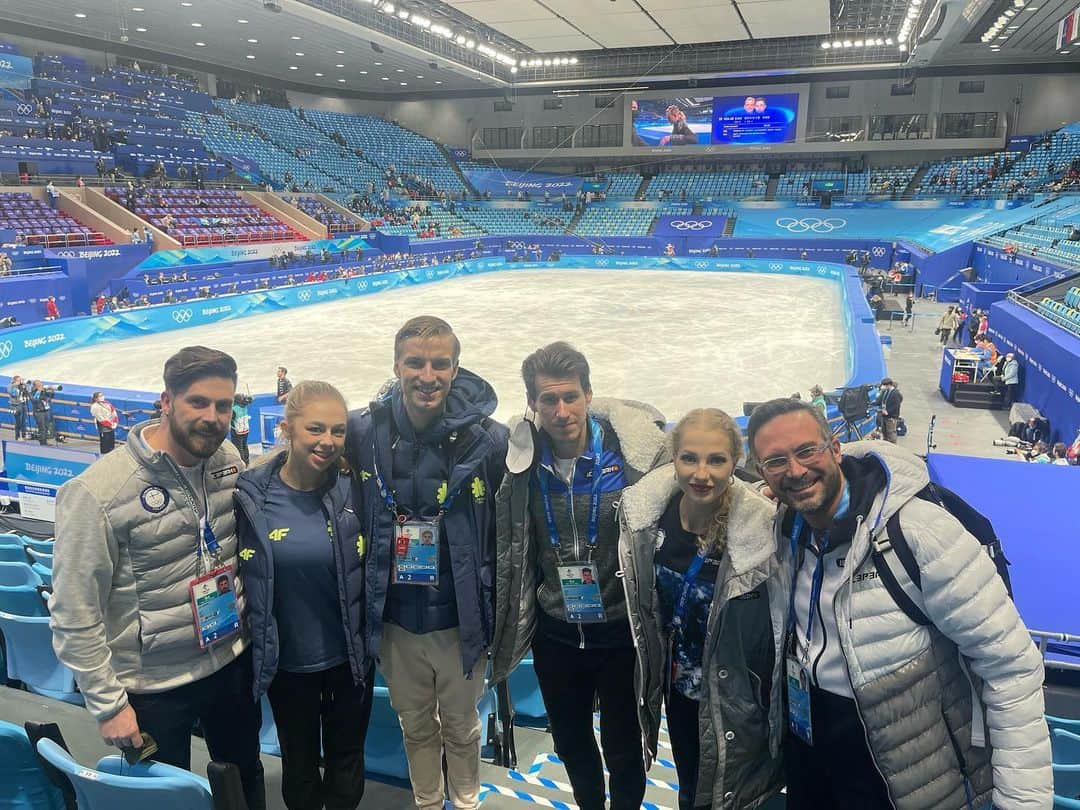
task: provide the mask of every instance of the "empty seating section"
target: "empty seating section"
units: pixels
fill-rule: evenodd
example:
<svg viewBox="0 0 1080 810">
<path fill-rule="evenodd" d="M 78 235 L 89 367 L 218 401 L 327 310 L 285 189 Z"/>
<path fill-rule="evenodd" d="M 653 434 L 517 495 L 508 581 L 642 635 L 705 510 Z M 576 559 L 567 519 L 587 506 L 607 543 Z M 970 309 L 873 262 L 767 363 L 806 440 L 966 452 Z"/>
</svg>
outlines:
<svg viewBox="0 0 1080 810">
<path fill-rule="evenodd" d="M 1080 267 L 1080 241 L 1070 240 L 1076 226 L 1080 226 L 1080 204 L 1062 209 L 1051 216 L 1041 218 L 1033 222 L 1026 223 L 984 240 L 988 244 L 1002 248 L 1013 248 L 1019 252 L 1038 256 L 1067 266 Z"/>
<path fill-rule="evenodd" d="M 929 167 L 922 179 L 916 196 L 922 198 L 941 196 L 947 194 L 967 194 L 993 179 L 1023 154 L 1017 151 L 1003 151 L 986 155 L 957 158 L 949 158 L 935 163 Z"/>
<path fill-rule="evenodd" d="M 651 200 L 660 199 L 662 190 L 664 199 L 685 199 L 692 202 L 713 198 L 764 196 L 768 185 L 768 175 L 760 172 L 734 171 L 715 171 L 709 172 L 687 171 L 672 171 L 658 174 L 651 179 L 646 190 L 645 198 Z"/>
<path fill-rule="evenodd" d="M 33 199 L 28 192 L 0 192 L 0 230 L 9 229 L 22 236 L 26 243 L 51 247 L 113 244 L 110 240 L 101 233 L 82 225 L 72 217 L 52 208 L 47 201 Z"/>
<path fill-rule="evenodd" d="M 992 188 L 998 192 L 1034 191 L 1041 189 L 1048 183 L 1067 174 L 1074 161 L 1080 160 L 1080 135 L 1075 133 L 1057 132 L 1048 137 L 1045 141 L 1036 145 L 1025 155 L 1016 161 L 1008 171 L 993 180 Z M 1023 187 L 1018 189 L 1017 183 Z"/>
<path fill-rule="evenodd" d="M 397 172 L 415 174 L 432 182 L 439 191 L 447 191 L 457 194 L 463 190 L 461 179 L 443 152 L 434 142 L 398 125 L 375 116 L 350 115 L 319 110 L 305 110 L 305 118 L 330 136 L 340 135 L 350 148 L 361 150 L 364 159 L 383 169 L 393 166 Z"/>
<path fill-rule="evenodd" d="M 191 189 L 162 189 L 153 196 L 148 195 L 138 199 L 133 212 L 156 227 L 164 227 L 164 216 L 171 214 L 174 222 L 167 232 L 187 247 L 193 247 L 232 243 L 247 243 L 277 241 L 302 241 L 304 237 L 260 208 L 246 201 L 236 192 L 220 189 L 197 190 Z M 107 195 L 119 203 L 124 203 L 124 188 L 110 187 L 106 189 Z M 155 197 L 160 197 L 161 205 L 157 205 Z"/>
<path fill-rule="evenodd" d="M 280 148 L 306 164 L 317 167 L 335 180 L 332 190 L 360 190 L 369 182 L 379 182 L 382 174 L 379 169 L 357 155 L 354 150 L 335 142 L 292 110 L 258 104 L 224 102 L 218 101 L 218 108 L 225 116 L 241 123 L 254 123 Z"/>
<path fill-rule="evenodd" d="M 905 191 L 918 172 L 918 166 L 879 167 L 868 171 L 869 178 L 867 188 L 867 193 L 873 195 L 881 194 L 888 195 L 899 195 Z"/>
<path fill-rule="evenodd" d="M 1040 313 L 1053 322 L 1080 335 L 1080 288 L 1073 287 L 1066 295 L 1063 301 L 1057 301 L 1049 297 L 1044 297 L 1039 304 Z"/>
<path fill-rule="evenodd" d="M 639 173 L 614 173 L 606 176 L 610 182 L 605 194 L 608 199 L 634 199 L 641 184 L 642 178 Z"/>
<path fill-rule="evenodd" d="M 342 233 L 360 230 L 361 226 L 359 222 L 313 197 L 305 196 L 295 197 L 283 196 L 284 201 L 291 203 L 305 213 L 327 226 L 330 233 Z"/>
<path fill-rule="evenodd" d="M 438 204 L 429 204 L 425 212 L 411 218 L 410 224 L 378 225 L 380 231 L 394 235 L 402 235 L 417 239 L 449 238 L 479 236 L 484 233 L 481 227 L 450 212 Z M 433 227 L 437 222 L 438 228 Z"/>
<path fill-rule="evenodd" d="M 542 208 L 523 207 L 517 208 L 501 208 L 472 204 L 462 204 L 457 207 L 458 214 L 490 234 L 527 234 L 531 233 L 552 234 L 563 234 L 573 214 L 562 212 L 560 208 L 550 206 Z"/>
<path fill-rule="evenodd" d="M 865 172 L 846 172 L 842 170 L 798 170 L 785 173 L 779 178 L 775 195 L 775 199 L 797 199 L 801 197 L 817 196 L 825 186 L 814 187 L 819 183 L 829 183 L 834 185 L 832 192 L 834 196 L 865 196 L 868 192 L 868 180 Z"/>
<path fill-rule="evenodd" d="M 602 206 L 593 206 L 586 209 L 573 232 L 579 235 L 594 235 L 631 236 L 646 235 L 656 215 L 656 211 L 651 208 L 618 208 Z"/>
<path fill-rule="evenodd" d="M 285 188 L 286 172 L 297 186 L 311 190 L 322 190 L 340 187 L 341 183 L 315 166 L 300 159 L 257 134 L 251 129 L 216 114 L 189 113 L 187 119 L 189 128 L 200 135 L 208 146 L 219 154 L 244 156 L 255 162 L 265 177 L 271 181 L 275 187 Z"/>
</svg>

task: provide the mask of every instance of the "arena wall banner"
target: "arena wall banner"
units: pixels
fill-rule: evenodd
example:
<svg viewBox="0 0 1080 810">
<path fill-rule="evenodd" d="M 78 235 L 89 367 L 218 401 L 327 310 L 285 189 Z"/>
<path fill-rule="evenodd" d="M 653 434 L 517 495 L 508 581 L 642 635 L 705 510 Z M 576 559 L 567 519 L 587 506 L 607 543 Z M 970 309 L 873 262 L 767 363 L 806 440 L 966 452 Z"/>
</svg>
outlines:
<svg viewBox="0 0 1080 810">
<path fill-rule="evenodd" d="M 33 76 L 33 60 L 27 57 L 5 53 L 0 56 L 0 88 L 9 89 L 26 89 L 30 87 Z"/>
<path fill-rule="evenodd" d="M 234 244 L 210 247 L 155 252 L 138 265 L 138 269 L 155 270 L 203 264 L 238 262 L 268 258 L 290 252 L 318 252 L 325 248 L 332 253 L 359 249 L 367 251 L 372 248 L 362 237 L 353 236 L 340 239 L 280 242 L 256 244 Z"/>
<path fill-rule="evenodd" d="M 701 216 L 676 214 L 659 216 L 653 230 L 653 235 L 660 238 L 701 237 L 722 237 L 727 221 L 726 216 Z"/>
<path fill-rule="evenodd" d="M 474 169 L 466 172 L 467 178 L 480 194 L 490 193 L 494 196 L 506 197 L 508 193 L 515 195 L 520 191 L 526 192 L 532 197 L 543 196 L 545 190 L 555 197 L 563 193 L 573 197 L 581 187 L 584 178 L 568 175 L 557 175 L 529 172 L 506 172 L 499 170 L 482 170 Z"/>
<path fill-rule="evenodd" d="M 972 262 L 979 280 L 994 283 L 1010 283 L 1014 286 L 1045 280 L 1062 279 L 1077 274 L 1076 268 L 1068 268 L 1041 258 L 1036 258 L 1022 254 L 1010 255 L 1000 248 L 983 244 L 975 244 Z"/>
<path fill-rule="evenodd" d="M 15 485 L 5 484 L 5 488 L 17 492 L 22 516 L 51 522 L 55 520 L 55 488 L 75 477 L 97 460 L 97 453 L 5 440 L 3 444 L 4 464 L 4 477 L 26 482 Z M 53 485 L 47 487 L 39 484 Z"/>
</svg>

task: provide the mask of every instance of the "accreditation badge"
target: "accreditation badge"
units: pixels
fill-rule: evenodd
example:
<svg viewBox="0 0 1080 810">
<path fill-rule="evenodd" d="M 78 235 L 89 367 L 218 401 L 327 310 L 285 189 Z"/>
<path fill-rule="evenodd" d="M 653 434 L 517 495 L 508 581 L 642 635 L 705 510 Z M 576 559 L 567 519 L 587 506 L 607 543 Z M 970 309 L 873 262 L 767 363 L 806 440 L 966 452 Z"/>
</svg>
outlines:
<svg viewBox="0 0 1080 810">
<path fill-rule="evenodd" d="M 190 582 L 189 589 L 198 641 L 202 649 L 224 640 L 230 638 L 240 630 L 241 625 L 234 585 L 233 566 L 226 566 L 214 570 Z"/>
<path fill-rule="evenodd" d="M 409 521 L 395 524 L 393 571 L 393 584 L 437 586 L 439 573 L 439 524 L 435 521 Z"/>
<path fill-rule="evenodd" d="M 566 620 L 571 623 L 593 623 L 606 621 L 601 595 L 601 585 L 598 570 L 595 564 L 587 562 L 558 565 L 557 569 L 563 597 Z"/>
<path fill-rule="evenodd" d="M 786 675 L 788 703 L 788 717 L 790 730 L 804 742 L 808 745 L 812 745 L 812 730 L 811 709 L 809 689 L 809 679 L 803 666 L 794 657 L 788 656 L 786 660 Z"/>
</svg>

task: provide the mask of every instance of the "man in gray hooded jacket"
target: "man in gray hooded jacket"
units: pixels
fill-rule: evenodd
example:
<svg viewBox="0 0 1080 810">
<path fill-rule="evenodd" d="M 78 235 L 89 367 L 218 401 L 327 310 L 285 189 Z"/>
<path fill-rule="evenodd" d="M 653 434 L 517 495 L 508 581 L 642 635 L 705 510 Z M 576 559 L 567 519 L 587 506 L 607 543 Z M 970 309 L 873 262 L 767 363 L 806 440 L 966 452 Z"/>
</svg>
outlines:
<svg viewBox="0 0 1080 810">
<path fill-rule="evenodd" d="M 237 764 L 250 810 L 263 810 L 265 801 L 259 746 L 260 711 L 252 696 L 252 661 L 242 626 L 244 601 L 235 576 L 237 548 L 232 490 L 244 465 L 234 447 L 224 441 L 231 416 L 236 380 L 236 362 L 225 353 L 196 345 L 181 350 L 165 363 L 161 422 L 148 421 L 133 427 L 125 444 L 64 485 L 58 492 L 50 624 L 57 658 L 71 670 L 106 743 L 122 748 L 140 748 L 147 732 L 159 747 L 153 759 L 182 768 L 190 768 L 190 735 L 195 721 L 199 719 L 212 758 Z"/>
<path fill-rule="evenodd" d="M 785 758 L 788 810 L 981 810 L 991 805 L 998 810 L 1048 810 L 1053 802 L 1048 730 L 1044 716 L 1042 661 L 992 561 L 981 546 L 947 510 L 919 495 L 930 482 L 924 462 L 887 442 L 867 441 L 839 446 L 818 409 L 786 398 L 758 405 L 748 422 L 748 440 L 759 470 L 782 505 L 774 523 L 781 564 L 793 573 L 785 667 L 789 729 Z M 885 572 L 895 572 L 893 539 L 908 546 L 911 569 L 899 591 L 889 591 Z"/>
</svg>

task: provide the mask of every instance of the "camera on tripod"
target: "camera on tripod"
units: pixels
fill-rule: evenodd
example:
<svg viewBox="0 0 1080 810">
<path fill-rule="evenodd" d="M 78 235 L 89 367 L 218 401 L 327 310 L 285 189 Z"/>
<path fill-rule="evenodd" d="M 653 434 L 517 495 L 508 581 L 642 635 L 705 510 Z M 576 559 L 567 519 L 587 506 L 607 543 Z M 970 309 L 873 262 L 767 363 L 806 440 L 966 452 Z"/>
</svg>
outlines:
<svg viewBox="0 0 1080 810">
<path fill-rule="evenodd" d="M 242 407 L 246 407 L 252 404 L 253 398 L 250 394 L 242 393 L 237 393 L 234 397 L 234 403 Z"/>
<path fill-rule="evenodd" d="M 1006 448 L 1004 452 L 1008 455 L 1014 455 L 1023 454 L 1026 459 L 1030 460 L 1030 455 L 1033 448 L 1033 444 L 1018 438 L 1010 436 L 999 439 L 993 440 L 993 446 Z"/>
</svg>

